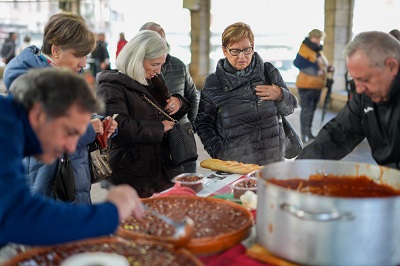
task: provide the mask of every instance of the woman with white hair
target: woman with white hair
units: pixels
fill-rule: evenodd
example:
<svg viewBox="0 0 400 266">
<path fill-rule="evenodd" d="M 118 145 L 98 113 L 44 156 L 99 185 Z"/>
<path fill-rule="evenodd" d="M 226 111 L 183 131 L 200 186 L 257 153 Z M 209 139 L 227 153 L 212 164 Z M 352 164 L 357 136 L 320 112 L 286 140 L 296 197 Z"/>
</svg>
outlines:
<svg viewBox="0 0 400 266">
<path fill-rule="evenodd" d="M 182 167 L 173 167 L 170 160 L 168 147 L 165 137 L 166 133 L 175 125 L 144 98 L 147 98 L 177 120 L 187 113 L 190 105 L 184 97 L 178 94 L 171 96 L 163 81 L 159 76 L 169 50 L 165 41 L 157 32 L 145 30 L 135 35 L 125 46 L 121 51 L 116 60 L 117 70 L 107 70 L 98 75 L 97 80 L 99 85 L 97 95 L 105 100 L 106 114 L 119 114 L 116 119 L 119 125 L 119 134 L 111 140 L 110 165 L 113 171 L 111 181 L 116 184 L 129 184 L 136 189 L 140 197 L 150 197 L 155 192 L 159 192 L 172 186 L 171 179 L 182 172 Z"/>
</svg>

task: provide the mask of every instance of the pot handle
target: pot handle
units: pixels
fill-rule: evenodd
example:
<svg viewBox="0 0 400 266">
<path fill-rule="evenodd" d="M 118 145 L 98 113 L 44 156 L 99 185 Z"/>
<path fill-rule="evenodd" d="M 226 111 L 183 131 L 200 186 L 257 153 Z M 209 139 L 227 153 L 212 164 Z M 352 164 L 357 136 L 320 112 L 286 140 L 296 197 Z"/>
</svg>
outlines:
<svg viewBox="0 0 400 266">
<path fill-rule="evenodd" d="M 281 210 L 287 212 L 292 215 L 298 218 L 307 220 L 322 221 L 331 221 L 343 219 L 348 220 L 352 220 L 355 218 L 354 217 L 351 213 L 347 212 L 341 213 L 337 211 L 329 212 L 311 212 L 303 210 L 293 205 L 286 203 L 282 203 L 280 206 Z"/>
</svg>

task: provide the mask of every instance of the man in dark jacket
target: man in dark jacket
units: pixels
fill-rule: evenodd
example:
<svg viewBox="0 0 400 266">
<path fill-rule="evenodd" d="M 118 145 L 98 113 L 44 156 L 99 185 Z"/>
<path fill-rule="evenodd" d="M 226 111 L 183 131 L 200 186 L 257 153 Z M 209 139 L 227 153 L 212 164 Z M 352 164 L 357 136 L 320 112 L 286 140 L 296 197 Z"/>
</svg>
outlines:
<svg viewBox="0 0 400 266">
<path fill-rule="evenodd" d="M 10 32 L 9 34 L 9 38 L 6 39 L 2 47 L 1 52 L 2 61 L 6 64 L 8 64 L 11 59 L 15 57 L 16 53 L 16 44 L 17 34 L 13 32 Z"/>
<path fill-rule="evenodd" d="M 105 41 L 105 35 L 104 33 L 100 33 L 97 37 L 97 41 L 96 48 L 92 51 L 91 55 L 94 61 L 92 65 L 92 71 L 93 77 L 96 77 L 96 74 L 104 70 L 109 70 L 110 68 L 110 63 L 109 58 L 110 58 L 107 46 L 108 45 Z"/>
<path fill-rule="evenodd" d="M 392 36 L 387 33 L 375 31 L 361 33 L 357 36 L 346 46 L 345 51 L 349 73 L 354 80 L 356 87 L 356 94 L 336 116 L 322 128 L 315 140 L 302 151 L 297 159 L 341 159 L 351 152 L 363 139 L 367 138 L 373 157 L 378 164 L 394 168 L 400 169 L 400 72 L 400 43 Z"/>
<path fill-rule="evenodd" d="M 29 245 L 53 245 L 85 238 L 102 236 L 114 233 L 118 226 L 121 219 L 125 219 L 134 213 L 140 217 L 143 215 L 143 208 L 135 190 L 128 186 L 119 186 L 112 188 L 107 196 L 106 202 L 93 205 L 73 205 L 55 201 L 40 195 L 32 195 L 26 180 L 22 159 L 26 156 L 34 156 L 45 163 L 51 163 L 64 152 L 73 153 L 79 138 L 86 130 L 92 113 L 97 111 L 99 104 L 84 79 L 69 70 L 58 70 L 51 68 L 33 70 L 15 80 L 10 88 L 16 92 L 7 96 L 0 96 L 0 121 L 1 127 L 0 141 L 2 145 L 0 152 L 0 248 L 9 243 L 15 243 Z M 3 258 L 0 250 L 0 265 Z"/>
</svg>

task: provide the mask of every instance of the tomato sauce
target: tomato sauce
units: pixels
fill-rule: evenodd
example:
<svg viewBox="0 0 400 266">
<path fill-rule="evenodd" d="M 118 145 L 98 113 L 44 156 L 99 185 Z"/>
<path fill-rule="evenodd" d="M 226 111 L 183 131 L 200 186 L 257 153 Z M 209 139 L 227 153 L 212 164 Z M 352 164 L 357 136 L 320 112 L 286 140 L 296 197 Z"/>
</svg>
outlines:
<svg viewBox="0 0 400 266">
<path fill-rule="evenodd" d="M 357 198 L 380 197 L 400 196 L 400 191 L 393 188 L 387 185 L 375 183 L 374 181 L 364 175 L 365 176 L 346 176 L 328 175 L 316 174 L 310 176 L 308 180 L 306 179 L 294 178 L 285 180 L 271 179 L 268 180 L 270 183 L 301 192 L 325 196 Z"/>
</svg>

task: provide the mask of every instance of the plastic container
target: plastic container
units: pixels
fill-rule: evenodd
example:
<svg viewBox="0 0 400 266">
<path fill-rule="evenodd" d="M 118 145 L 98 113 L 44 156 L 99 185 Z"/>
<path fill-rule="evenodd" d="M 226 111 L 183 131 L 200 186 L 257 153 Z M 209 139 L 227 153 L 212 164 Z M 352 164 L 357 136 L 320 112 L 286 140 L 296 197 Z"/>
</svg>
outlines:
<svg viewBox="0 0 400 266">
<path fill-rule="evenodd" d="M 171 181 L 175 183 L 179 182 L 181 185 L 182 186 L 188 187 L 192 189 L 197 193 L 203 189 L 203 185 L 206 179 L 205 179 L 203 175 L 196 173 L 183 173 L 173 178 Z"/>
<path fill-rule="evenodd" d="M 241 195 L 242 195 L 247 191 L 253 191 L 251 192 L 257 193 L 257 180 L 258 179 L 249 177 L 250 178 L 242 178 L 238 180 L 232 184 L 232 192 L 234 196 L 234 198 L 238 198 L 239 199 Z"/>
<path fill-rule="evenodd" d="M 125 257 L 118 254 L 107 253 L 103 252 L 87 252 L 83 253 L 77 254 L 71 256 L 61 263 L 61 266 L 86 266 L 91 265 L 112 266 L 130 266 L 129 261 Z"/>
</svg>

